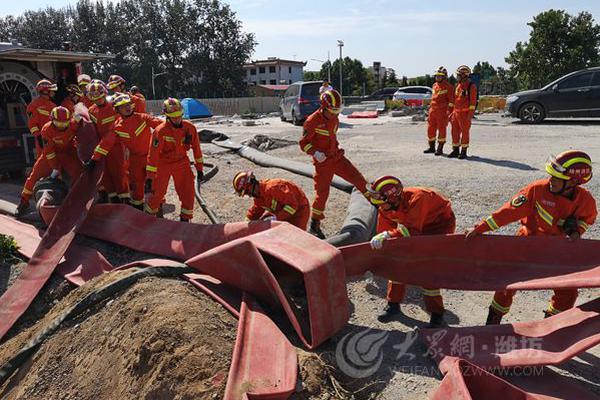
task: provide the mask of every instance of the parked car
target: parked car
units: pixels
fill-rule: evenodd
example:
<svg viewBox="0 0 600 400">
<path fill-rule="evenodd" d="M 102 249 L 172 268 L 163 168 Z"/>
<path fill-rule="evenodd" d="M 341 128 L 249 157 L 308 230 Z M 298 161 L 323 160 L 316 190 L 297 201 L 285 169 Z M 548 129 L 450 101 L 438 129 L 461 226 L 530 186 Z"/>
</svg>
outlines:
<svg viewBox="0 0 600 400">
<path fill-rule="evenodd" d="M 385 87 L 387 88 L 380 89 L 374 92 L 370 95 L 365 97 L 369 100 L 390 100 L 392 99 L 394 94 L 398 89 L 398 87 Z"/>
<path fill-rule="evenodd" d="M 583 117 L 600 117 L 600 67 L 594 67 L 573 72 L 558 79 L 539 89 L 524 91 L 512 94 L 507 97 L 506 111 L 512 116 L 519 118 L 522 122 L 534 124 L 542 121 L 546 118 Z"/>
<path fill-rule="evenodd" d="M 431 99 L 433 91 L 430 87 L 422 86 L 408 86 L 404 87 L 400 87 L 393 95 L 393 100 L 420 100 Z"/>
<path fill-rule="evenodd" d="M 323 81 L 311 81 L 309 82 L 296 82 L 290 85 L 284 94 L 280 102 L 281 120 L 284 121 L 291 120 L 294 125 L 302 125 L 306 118 L 320 107 L 320 102 L 319 89 Z"/>
</svg>

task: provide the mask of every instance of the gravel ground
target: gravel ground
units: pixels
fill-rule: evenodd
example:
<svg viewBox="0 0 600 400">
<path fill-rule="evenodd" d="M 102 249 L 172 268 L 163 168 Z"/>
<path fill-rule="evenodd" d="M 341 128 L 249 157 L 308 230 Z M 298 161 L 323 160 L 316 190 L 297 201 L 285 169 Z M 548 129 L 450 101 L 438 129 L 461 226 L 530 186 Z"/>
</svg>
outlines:
<svg viewBox="0 0 600 400">
<path fill-rule="evenodd" d="M 535 126 L 523 125 L 497 114 L 478 116 L 472 129 L 469 161 L 423 154 L 426 145 L 425 122 L 413 122 L 408 118 L 381 117 L 373 120 L 352 120 L 342 117 L 338 138 L 347 155 L 369 180 L 388 173 L 400 177 L 406 186 L 434 187 L 451 199 L 457 219 L 457 231 L 464 231 L 494 210 L 529 182 L 546 176 L 543 166 L 548 156 L 569 149 L 583 149 L 594 159 L 600 159 L 600 142 L 595 140 L 600 122 L 575 120 L 551 121 Z M 394 345 L 407 343 L 415 326 L 422 327 L 429 320 L 417 288 L 409 290 L 403 309 L 405 317 L 387 324 L 378 323 L 376 316 L 384 306 L 385 281 L 372 277 L 348 283 L 348 292 L 354 308 L 349 326 L 318 350 L 331 365 L 336 365 L 335 346 L 349 333 L 359 333 L 369 328 L 387 338 L 380 349 L 384 357 L 380 368 L 368 378 L 354 380 L 338 371 L 337 379 L 353 391 L 367 384 L 371 386 L 356 394 L 356 398 L 368 398 L 378 392 L 381 399 L 422 399 L 431 394 L 439 384 L 440 375 L 434 363 L 424 356 L 425 349 L 415 342 L 408 350 L 415 358 L 406 355 L 398 359 L 399 351 Z M 202 189 L 206 200 L 224 222 L 241 221 L 251 200 L 232 195 L 231 179 L 238 170 L 253 169 L 259 178 L 276 177 L 292 179 L 303 188 L 311 201 L 314 195 L 312 180 L 279 170 L 259 167 L 211 144 L 203 144 L 206 160 L 219 166 L 221 172 Z M 484 324 L 492 292 L 446 291 L 444 297 L 448 311 L 446 319 L 450 326 L 470 326 Z M 196 124 L 199 129 L 209 129 L 224 133 L 239 142 L 256 134 L 263 134 L 275 138 L 297 140 L 301 134 L 301 128 L 279 121 L 276 117 L 257 120 L 257 126 L 241 126 L 240 121 Z M 595 372 L 599 366 L 600 347 L 596 346 L 584 355 L 556 368 L 559 373 L 579 379 L 589 389 L 600 394 L 600 381 Z M 519 292 L 506 322 L 540 320 L 551 291 Z M 332 188 L 323 229 L 328 236 L 335 233 L 340 227 L 344 218 L 349 196 Z M 269 151 L 273 155 L 300 161 L 311 162 L 296 145 Z M 582 290 L 578 305 L 599 296 L 600 290 Z M 586 187 L 600 198 L 600 180 L 594 179 Z M 596 224 L 588 232 L 587 237 L 600 240 L 600 225 Z M 516 224 L 499 230 L 500 235 L 515 233 Z M 193 221 L 206 222 L 206 217 L 198 209 Z"/>
</svg>

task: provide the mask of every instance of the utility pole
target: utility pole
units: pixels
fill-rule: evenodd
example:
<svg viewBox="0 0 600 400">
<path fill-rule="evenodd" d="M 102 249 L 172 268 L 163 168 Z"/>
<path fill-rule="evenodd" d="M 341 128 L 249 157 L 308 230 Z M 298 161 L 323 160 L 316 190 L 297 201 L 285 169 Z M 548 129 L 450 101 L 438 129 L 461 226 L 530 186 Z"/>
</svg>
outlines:
<svg viewBox="0 0 600 400">
<path fill-rule="evenodd" d="M 156 74 L 154 72 L 154 68 L 152 65 L 151 69 L 151 73 L 152 79 L 151 78 L 152 85 L 152 89 L 153 99 L 156 99 L 155 90 L 155 78 L 162 75 L 167 74 L 167 72 L 163 72 Z"/>
<path fill-rule="evenodd" d="M 327 64 L 328 62 L 328 80 L 331 84 L 331 63 L 328 56 Z M 323 60 L 315 59 L 311 59 L 312 61 L 316 61 L 321 63 L 323 64 L 327 61 Z"/>
<path fill-rule="evenodd" d="M 345 43 L 341 40 L 337 40 L 340 55 L 339 56 L 340 65 L 339 66 L 339 70 L 340 88 L 339 86 L 340 92 L 340 94 L 343 98 L 343 76 L 342 69 L 343 64 L 342 49 Z"/>
</svg>

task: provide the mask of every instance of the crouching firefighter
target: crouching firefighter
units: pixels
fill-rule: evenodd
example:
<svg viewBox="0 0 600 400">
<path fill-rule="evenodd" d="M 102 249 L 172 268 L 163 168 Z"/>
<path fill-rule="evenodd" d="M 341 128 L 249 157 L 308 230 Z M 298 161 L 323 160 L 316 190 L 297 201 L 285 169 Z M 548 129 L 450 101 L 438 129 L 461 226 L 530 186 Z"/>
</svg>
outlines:
<svg viewBox="0 0 600 400">
<path fill-rule="evenodd" d="M 397 237 L 406 237 L 418 235 L 441 235 L 454 233 L 456 220 L 449 200 L 431 189 L 412 187 L 404 187 L 398 178 L 391 176 L 383 176 L 374 181 L 371 186 L 371 202 L 378 207 L 378 213 L 377 234 L 370 240 L 371 248 L 377 250 L 382 248 L 385 240 Z M 429 327 L 440 327 L 443 323 L 443 315 L 445 311 L 441 294 L 439 288 L 423 288 L 424 300 L 427 311 L 431 313 Z M 400 313 L 399 303 L 403 300 L 405 293 L 405 284 L 398 282 L 388 281 L 387 298 L 388 303 L 383 313 L 378 316 L 379 321 L 387 322 Z"/>
<path fill-rule="evenodd" d="M 294 183 L 290 181 L 282 179 L 271 179 L 257 180 L 252 171 L 244 171 L 236 174 L 233 180 L 233 186 L 236 193 L 240 196 L 248 195 L 254 199 L 254 204 L 248 211 L 246 215 L 248 220 L 272 220 L 285 221 L 305 231 L 310 215 L 310 209 L 308 200 L 301 188 Z"/>
<path fill-rule="evenodd" d="M 550 178 L 536 181 L 523 188 L 509 201 L 465 234 L 467 239 L 489 231 L 494 231 L 513 222 L 519 221 L 521 225 L 516 236 L 544 235 L 568 237 L 572 239 L 580 238 L 595 221 L 597 215 L 596 202 L 590 192 L 580 186 L 592 178 L 592 160 L 586 153 L 579 151 L 566 151 L 548 161 L 545 168 Z M 499 324 L 503 316 L 509 312 L 515 292 L 514 290 L 503 290 L 495 292 L 489 311 L 486 325 Z M 555 289 L 547 309 L 544 313 L 546 317 L 559 313 L 573 307 L 578 295 L 577 289 Z"/>
<path fill-rule="evenodd" d="M 171 177 L 173 177 L 175 188 L 181 204 L 180 221 L 187 222 L 192 220 L 195 196 L 195 187 L 194 176 L 191 169 L 188 154 L 189 149 L 193 151 L 195 168 L 197 172 L 196 177 L 198 184 L 203 180 L 203 159 L 198 132 L 192 123 L 183 119 L 183 108 L 179 100 L 173 98 L 169 98 L 163 102 L 163 112 L 167 119 L 154 130 L 146 166 L 147 176 L 152 182 L 148 186 L 152 187 L 152 193 L 145 208 L 149 214 L 157 215 L 162 204 Z"/>
</svg>

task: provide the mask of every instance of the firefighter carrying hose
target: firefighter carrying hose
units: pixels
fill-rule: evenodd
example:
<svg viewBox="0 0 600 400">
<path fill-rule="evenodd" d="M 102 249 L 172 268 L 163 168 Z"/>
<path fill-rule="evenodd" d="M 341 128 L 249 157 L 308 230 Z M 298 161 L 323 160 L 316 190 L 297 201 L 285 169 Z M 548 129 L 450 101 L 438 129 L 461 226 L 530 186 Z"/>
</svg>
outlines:
<svg viewBox="0 0 600 400">
<path fill-rule="evenodd" d="M 567 151 L 550 158 L 545 167 L 550 178 L 536 181 L 523 188 L 508 202 L 466 233 L 466 239 L 490 231 L 494 231 L 513 222 L 519 221 L 521 225 L 516 236 L 542 235 L 567 237 L 573 239 L 580 238 L 595 221 L 597 215 L 596 202 L 590 192 L 580 186 L 588 182 L 592 176 L 592 162 L 590 156 L 581 151 Z M 503 316 L 509 312 L 516 291 L 510 290 L 496 291 L 489 311 L 486 324 L 499 324 Z M 577 289 L 556 289 L 545 313 L 546 318 L 573 307 L 578 295 Z"/>
<path fill-rule="evenodd" d="M 77 123 L 71 118 L 71 114 L 67 108 L 60 106 L 52 109 L 50 113 L 50 121 L 43 126 L 40 132 L 44 145 L 42 156 L 38 158 L 33 168 L 32 172 L 26 181 L 21 197 L 21 200 L 17 208 L 16 216 L 22 216 L 29 208 L 29 201 L 32 194 L 35 183 L 40 179 L 46 177 L 57 178 L 64 170 L 68 174 L 72 183 L 78 178 L 82 170 L 82 164 L 78 157 L 76 147 L 76 135 L 78 127 Z"/>
<path fill-rule="evenodd" d="M 152 136 L 151 129 L 154 129 L 163 122 L 163 120 L 147 114 L 134 112 L 135 107 L 130 96 L 126 94 L 119 94 L 112 100 L 112 104 L 118 115 L 110 133 L 103 138 L 99 145 L 103 149 L 109 153 L 117 142 L 125 146 L 129 153 L 129 180 L 131 188 L 131 193 L 130 204 L 138 209 L 143 210 L 144 198 L 144 186 L 146 179 L 146 164 Z M 96 151 L 93 156 L 93 160 L 99 160 L 103 155 Z"/>
<path fill-rule="evenodd" d="M 467 159 L 467 150 L 469 146 L 471 123 L 476 110 L 477 98 L 477 87 L 469 78 L 471 70 L 468 66 L 463 65 L 458 68 L 456 73 L 458 82 L 455 87 L 454 98 L 454 108 L 451 118 L 451 125 L 452 141 L 453 151 L 447 156 L 451 158 Z"/>
<path fill-rule="evenodd" d="M 110 149 L 103 148 L 103 140 L 113 134 L 113 126 L 117 116 L 116 112 L 111 102 L 106 99 L 108 92 L 106 87 L 102 81 L 94 80 L 88 87 L 88 97 L 95 103 L 89 110 L 89 114 L 91 119 L 95 125 L 100 142 L 94 150 L 94 154 L 90 160 L 86 163 L 86 168 L 92 168 L 100 157 L 106 157 L 106 161 L 102 178 L 100 185 L 99 192 L 101 192 L 100 202 L 105 202 L 107 201 L 115 203 L 128 202 L 130 197 L 128 178 L 125 169 L 126 162 L 125 161 L 124 146 L 119 141 Z"/>
<path fill-rule="evenodd" d="M 86 107 L 88 110 L 93 104 L 93 103 L 89 98 L 87 95 L 88 86 L 91 82 L 92 80 L 90 76 L 86 74 L 80 74 L 77 78 L 77 84 L 81 90 L 83 94 L 81 101 Z"/>
<path fill-rule="evenodd" d="M 144 97 L 136 95 L 131 93 L 126 90 L 126 83 L 125 79 L 118 75 L 110 75 L 107 85 L 108 89 L 112 91 L 115 94 L 121 93 L 130 95 L 135 106 L 136 111 L 140 113 L 146 113 L 146 102 Z"/>
<path fill-rule="evenodd" d="M 35 158 L 38 159 L 42 153 L 43 145 L 41 134 L 41 129 L 46 123 L 50 121 L 50 113 L 56 105 L 53 100 L 58 89 L 56 84 L 46 79 L 42 79 L 36 85 L 36 90 L 39 96 L 31 102 L 27 107 L 26 112 L 28 116 L 28 126 L 30 133 L 35 137 L 35 147 L 36 153 Z"/>
<path fill-rule="evenodd" d="M 443 155 L 443 149 L 446 139 L 447 127 L 450 115 L 454 107 L 454 86 L 448 82 L 447 75 L 447 71 L 443 66 L 438 68 L 435 74 L 435 82 L 432 87 L 433 93 L 430 105 L 428 120 L 428 127 L 427 132 L 429 147 L 423 153 L 433 153 L 437 156 Z M 438 145 L 436 150 L 435 146 L 436 142 L 436 133 L 438 134 L 437 139 Z"/>
<path fill-rule="evenodd" d="M 371 248 L 377 250 L 382 248 L 385 240 L 397 237 L 406 237 L 418 235 L 441 235 L 454 233 L 456 220 L 452 210 L 450 201 L 431 189 L 412 187 L 404 188 L 400 180 L 393 176 L 383 176 L 374 181 L 371 186 L 371 202 L 378 207 L 378 214 L 377 233 L 371 240 Z M 388 281 L 387 298 L 388 303 L 383 313 L 378 316 L 378 320 L 382 322 L 388 322 L 401 312 L 399 304 L 405 297 L 405 284 L 398 282 Z M 423 288 L 424 301 L 426 308 L 432 315 L 428 327 L 440 327 L 443 323 L 444 308 L 442 296 L 439 288 Z"/>
<path fill-rule="evenodd" d="M 310 233 L 324 240 L 325 237 L 321 229 L 321 222 L 325 217 L 324 212 L 330 189 L 330 185 L 334 175 L 338 175 L 352 184 L 367 197 L 369 194 L 366 187 L 367 183 L 364 177 L 358 170 L 344 155 L 344 150 L 340 149 L 337 137 L 339 122 L 338 115 L 342 109 L 342 96 L 335 90 L 330 90 L 322 93 L 320 97 L 321 101 L 321 107 L 307 118 L 304 124 L 303 136 L 299 142 L 302 151 L 312 156 L 315 168 L 314 183 L 316 195 L 312 205 L 312 215 L 309 229 Z"/>
<path fill-rule="evenodd" d="M 154 130 L 146 167 L 147 175 L 150 180 L 153 191 L 145 209 L 149 214 L 154 215 L 158 214 L 171 177 L 173 177 L 175 189 L 181 202 L 180 218 L 181 222 L 188 222 L 192 219 L 195 196 L 195 189 L 194 178 L 190 165 L 188 154 L 189 149 L 193 150 L 195 168 L 197 172 L 196 178 L 199 185 L 203 176 L 203 156 L 201 150 L 199 136 L 195 126 L 190 122 L 183 119 L 183 108 L 179 100 L 173 98 L 169 98 L 163 102 L 163 112 L 168 119 L 163 122 Z"/>
<path fill-rule="evenodd" d="M 236 193 L 240 196 L 248 195 L 254 199 L 254 204 L 248 211 L 246 216 L 248 220 L 273 220 L 284 221 L 304 230 L 306 230 L 307 225 L 310 215 L 310 209 L 308 200 L 301 188 L 294 183 L 290 181 L 282 179 L 271 179 L 257 180 L 252 171 L 243 171 L 236 174 L 233 180 L 233 186 Z"/>
</svg>

